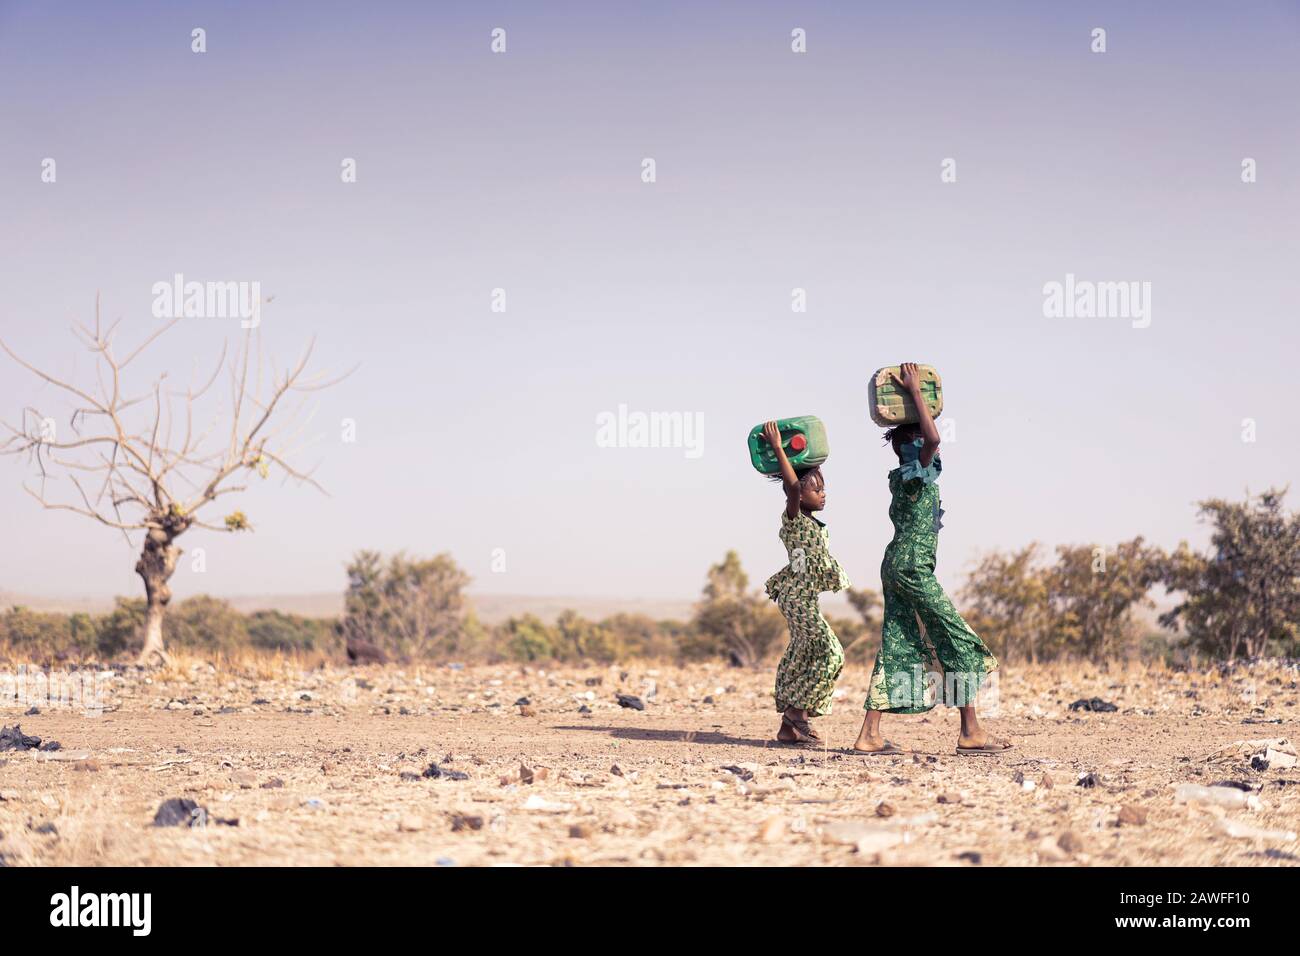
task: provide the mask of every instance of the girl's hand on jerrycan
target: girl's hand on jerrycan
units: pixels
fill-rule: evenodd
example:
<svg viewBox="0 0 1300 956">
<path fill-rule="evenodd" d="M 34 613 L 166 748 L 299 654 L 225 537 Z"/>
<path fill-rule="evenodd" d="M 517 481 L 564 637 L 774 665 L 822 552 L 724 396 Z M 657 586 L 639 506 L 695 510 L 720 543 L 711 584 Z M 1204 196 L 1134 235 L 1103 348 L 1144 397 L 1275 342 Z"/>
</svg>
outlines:
<svg viewBox="0 0 1300 956">
<path fill-rule="evenodd" d="M 889 373 L 894 382 L 902 389 L 915 396 L 920 392 L 920 377 L 917 364 L 913 362 L 901 363 L 900 370 L 903 374 L 901 378 L 891 370 Z"/>
</svg>

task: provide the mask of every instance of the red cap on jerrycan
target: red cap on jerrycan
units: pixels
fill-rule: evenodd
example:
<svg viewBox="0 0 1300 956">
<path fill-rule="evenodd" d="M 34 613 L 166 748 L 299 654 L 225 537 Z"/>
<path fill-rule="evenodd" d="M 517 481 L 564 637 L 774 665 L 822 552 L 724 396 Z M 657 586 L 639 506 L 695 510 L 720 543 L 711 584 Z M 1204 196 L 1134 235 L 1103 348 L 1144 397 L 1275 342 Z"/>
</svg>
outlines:
<svg viewBox="0 0 1300 956">
<path fill-rule="evenodd" d="M 796 434 L 790 439 L 789 446 L 791 450 L 797 453 L 803 451 L 807 446 L 807 441 L 803 434 Z"/>
</svg>

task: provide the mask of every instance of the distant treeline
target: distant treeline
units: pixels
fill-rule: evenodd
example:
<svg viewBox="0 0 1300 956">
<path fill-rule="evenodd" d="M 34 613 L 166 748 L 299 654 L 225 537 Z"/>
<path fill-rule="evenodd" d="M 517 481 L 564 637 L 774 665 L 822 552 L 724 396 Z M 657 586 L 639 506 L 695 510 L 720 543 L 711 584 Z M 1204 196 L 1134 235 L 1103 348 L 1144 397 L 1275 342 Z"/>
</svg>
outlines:
<svg viewBox="0 0 1300 956">
<path fill-rule="evenodd" d="M 1271 490 L 1242 502 L 1202 501 L 1201 516 L 1213 526 L 1210 552 L 1198 555 L 1184 543 L 1170 553 L 1146 545 L 1141 536 L 1114 546 L 1074 545 L 1057 547 L 1054 562 L 1044 562 L 1036 543 L 1010 553 L 991 552 L 978 563 L 958 596 L 968 620 L 1003 660 L 1170 658 L 1191 653 L 1217 659 L 1300 655 L 1300 516 L 1282 509 L 1283 491 Z M 205 653 L 282 652 L 328 659 L 507 661 L 615 661 L 644 657 L 666 660 L 726 659 L 737 665 L 754 665 L 779 652 L 787 638 L 786 624 L 774 604 L 751 585 L 734 550 L 709 569 L 700 600 L 688 621 L 667 621 L 623 613 L 596 622 L 566 610 L 553 624 L 528 613 L 490 627 L 478 620 L 463 593 L 470 579 L 449 554 L 420 559 L 363 550 L 348 564 L 344 614 L 339 619 L 318 619 L 272 611 L 241 613 L 222 600 L 199 595 L 172 606 L 164 623 L 168 647 Z M 24 660 L 121 658 L 140 649 L 146 602 L 119 598 L 113 611 L 105 615 L 40 613 L 16 606 L 0 615 L 0 652 Z M 858 588 L 847 593 L 855 615 L 829 618 L 851 659 L 869 660 L 879 643 L 881 602 L 878 592 Z M 1153 605 L 1150 594 L 1159 585 L 1179 600 L 1159 621 L 1167 630 L 1143 628 L 1132 612 Z"/>
</svg>

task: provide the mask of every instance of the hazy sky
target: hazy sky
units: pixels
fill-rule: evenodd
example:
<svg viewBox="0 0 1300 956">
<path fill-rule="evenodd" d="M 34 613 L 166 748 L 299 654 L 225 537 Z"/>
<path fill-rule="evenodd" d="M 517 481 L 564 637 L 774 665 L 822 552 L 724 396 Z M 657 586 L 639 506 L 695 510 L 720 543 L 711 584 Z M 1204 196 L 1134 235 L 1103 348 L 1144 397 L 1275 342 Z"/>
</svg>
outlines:
<svg viewBox="0 0 1300 956">
<path fill-rule="evenodd" d="M 697 593 L 708 565 L 737 547 L 756 585 L 786 561 L 777 536 L 782 493 L 752 472 L 743 441 L 763 418 L 819 414 L 833 446 L 826 470 L 832 548 L 857 584 L 878 588 L 892 462 L 867 414 L 867 380 L 876 367 L 911 359 L 938 367 L 947 393 L 939 580 L 955 588 L 980 551 L 1028 543 L 1205 540 L 1194 501 L 1290 483 L 1300 469 L 1294 415 L 1300 288 L 1300 8 L 1297 4 L 789 3 L 670 4 L 536 3 L 54 3 L 0 1 L 0 335 L 21 355 L 90 386 L 93 367 L 67 329 L 91 318 L 97 290 L 126 344 L 154 330 L 152 284 L 162 280 L 258 281 L 269 296 L 260 325 L 268 350 L 283 361 L 316 335 L 320 369 L 361 368 L 320 398 L 308 455 L 330 497 L 270 480 L 239 502 L 256 534 L 189 533 L 180 544 L 208 549 L 202 576 L 183 558 L 173 584 L 177 595 L 341 590 L 345 560 L 358 548 L 454 553 L 482 592 L 676 597 Z M 28 467 L 0 459 L 0 590 L 83 596 L 140 592 L 133 555 L 116 533 L 67 513 L 45 512 L 20 489 Z M 703 449 L 598 447 L 596 417 L 620 408 L 702 415 Z M 1149 325 L 1130 317 L 1044 317 L 1044 285 L 1078 281 L 1150 283 Z M 238 319 L 194 318 L 168 332 L 137 371 L 181 381 L 239 332 Z M 0 354 L 0 417 L 14 421 L 26 404 L 68 413 L 52 391 Z M 193 28 L 206 30 L 207 53 L 191 52 Z M 1106 53 L 1090 52 L 1095 27 L 1106 29 Z M 806 30 L 807 53 L 791 52 L 793 29 Z M 341 182 L 343 159 L 356 159 L 357 182 Z M 792 312 L 792 289 L 806 289 L 807 312 Z M 1257 182 L 1242 183 L 1244 158 L 1256 160 Z M 506 30 L 506 53 L 489 49 L 496 27 Z M 41 182 L 44 159 L 56 160 L 57 182 Z M 342 441 L 341 420 L 356 421 L 356 442 Z M 655 160 L 656 182 L 642 182 L 642 159 Z M 956 182 L 940 181 L 944 160 L 955 160 Z M 506 572 L 492 572 L 493 549 L 504 549 Z"/>
</svg>

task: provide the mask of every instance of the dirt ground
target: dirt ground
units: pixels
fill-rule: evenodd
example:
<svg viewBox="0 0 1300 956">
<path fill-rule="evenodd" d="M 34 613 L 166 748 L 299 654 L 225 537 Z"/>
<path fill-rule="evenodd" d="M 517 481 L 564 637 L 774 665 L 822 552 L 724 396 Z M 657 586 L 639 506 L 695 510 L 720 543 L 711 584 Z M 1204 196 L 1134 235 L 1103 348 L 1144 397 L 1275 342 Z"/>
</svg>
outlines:
<svg viewBox="0 0 1300 956">
<path fill-rule="evenodd" d="M 1270 741 L 1297 740 L 1296 665 L 1266 664 L 1227 672 L 1179 673 L 1158 668 L 1005 667 L 988 727 L 1018 742 L 1005 756 L 955 756 L 957 712 L 940 708 L 924 716 L 885 717 L 885 734 L 915 752 L 897 757 L 846 755 L 860 722 L 868 669 L 850 666 L 841 681 L 833 715 L 816 720 L 826 748 L 778 746 L 771 671 L 746 671 L 718 665 L 531 668 L 500 666 L 301 670 L 280 662 L 224 666 L 188 661 L 151 675 L 129 668 L 104 677 L 103 715 L 47 705 L 28 715 L 29 702 L 0 701 L 0 723 L 60 744 L 62 749 L 0 751 L 0 862 L 12 865 L 1178 865 L 1293 866 L 1299 858 L 1300 769 L 1250 765 Z M 1249 806 L 1230 809 L 1175 801 L 1177 784 L 1247 783 Z M 153 826 L 156 811 L 168 798 L 189 798 L 203 808 L 194 826 Z M 1115 713 L 1070 709 L 1071 702 L 1096 696 L 1117 706 Z M 619 693 L 639 696 L 644 711 L 619 705 Z"/>
</svg>

